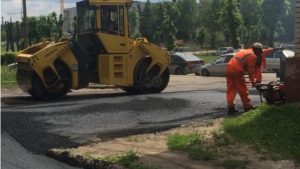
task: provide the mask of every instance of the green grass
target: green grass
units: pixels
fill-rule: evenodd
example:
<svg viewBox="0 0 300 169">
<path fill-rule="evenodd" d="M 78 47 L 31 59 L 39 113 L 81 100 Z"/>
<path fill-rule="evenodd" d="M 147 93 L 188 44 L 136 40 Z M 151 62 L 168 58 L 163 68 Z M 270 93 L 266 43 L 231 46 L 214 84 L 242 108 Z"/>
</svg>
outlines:
<svg viewBox="0 0 300 169">
<path fill-rule="evenodd" d="M 205 60 L 206 64 L 210 63 L 218 57 L 214 56 L 213 56 L 209 53 L 205 53 L 201 54 L 195 54 L 195 56 L 196 56 L 204 60 Z"/>
<path fill-rule="evenodd" d="M 283 159 L 293 159 L 300 163 L 300 109 L 292 105 L 288 105 L 276 106 L 263 104 L 258 109 L 242 115 L 236 118 L 229 118 L 225 119 L 223 123 L 224 131 L 228 133 L 233 136 L 236 141 L 244 143 L 248 143 L 253 146 L 254 149 L 261 152 L 266 149 L 270 158 L 274 160 Z"/>
<path fill-rule="evenodd" d="M 206 161 L 211 160 L 214 158 L 215 154 L 207 148 L 204 148 L 206 147 L 202 145 L 203 141 L 203 136 L 197 133 L 185 134 L 180 134 L 176 133 L 176 134 L 169 136 L 168 139 L 167 144 L 169 149 L 172 150 L 179 150 L 183 151 L 188 152 L 190 158 L 196 160 L 204 160 Z"/>
<path fill-rule="evenodd" d="M 167 144 L 169 149 L 174 150 L 184 150 L 188 149 L 191 145 L 191 143 L 201 144 L 202 140 L 202 136 L 197 133 L 188 134 L 184 135 L 176 133 L 177 134 L 172 135 L 168 137 L 168 141 Z"/>
<path fill-rule="evenodd" d="M 196 133 L 188 134 L 174 134 L 169 136 L 167 142 L 168 148 L 171 150 L 178 150 L 187 152 L 190 158 L 196 160 L 221 160 L 220 165 L 227 169 L 245 169 L 247 165 L 251 162 L 246 155 L 239 151 L 239 148 L 246 146 L 260 154 L 260 160 L 265 160 L 270 159 L 274 161 L 281 160 L 295 160 L 298 164 L 300 160 L 300 108 L 288 104 L 279 106 L 262 104 L 259 108 L 234 118 L 225 118 L 220 128 L 211 132 L 212 138 L 207 140 L 200 134 Z M 236 157 L 243 157 L 237 161 Z"/>
<path fill-rule="evenodd" d="M 2 42 L 1 45 L 1 53 L 7 52 L 6 51 L 6 42 Z M 15 42 L 14 44 L 14 49 L 16 53 L 17 51 L 17 46 Z"/>
<path fill-rule="evenodd" d="M 7 66 L 1 66 L 1 87 L 4 88 L 2 87 L 6 88 L 13 87 L 17 85 L 16 78 L 16 69 L 10 70 L 7 69 Z"/>
<path fill-rule="evenodd" d="M 146 166 L 142 164 L 137 164 L 133 162 L 138 161 L 138 157 L 135 152 L 131 151 L 130 151 L 122 153 L 120 156 L 115 155 L 111 155 L 100 158 L 99 158 L 100 160 L 109 161 L 115 163 L 117 163 L 130 169 L 159 169 L 155 167 Z"/>
</svg>

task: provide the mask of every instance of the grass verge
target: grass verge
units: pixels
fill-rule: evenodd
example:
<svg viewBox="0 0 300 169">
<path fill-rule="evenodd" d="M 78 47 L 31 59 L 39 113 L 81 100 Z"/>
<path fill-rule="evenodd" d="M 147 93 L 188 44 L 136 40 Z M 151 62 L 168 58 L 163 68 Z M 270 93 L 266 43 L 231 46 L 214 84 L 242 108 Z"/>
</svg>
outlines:
<svg viewBox="0 0 300 169">
<path fill-rule="evenodd" d="M 244 169 L 251 162 L 248 158 L 247 151 L 254 150 L 262 160 L 270 159 L 274 161 L 279 160 L 293 160 L 299 163 L 300 161 L 300 127 L 299 123 L 300 119 L 300 109 L 293 105 L 288 104 L 280 106 L 262 104 L 257 110 L 251 111 L 234 118 L 225 118 L 220 127 L 210 133 L 211 137 L 204 136 L 198 133 L 186 134 L 173 134 L 168 137 L 167 145 L 170 150 L 178 150 L 188 152 L 190 159 L 211 160 L 216 160 L 221 165 L 227 169 L 232 169 L 237 168 Z"/>
<path fill-rule="evenodd" d="M 62 147 L 58 150 L 53 150 L 53 149 L 47 152 L 47 156 L 55 159 L 62 162 L 66 162 L 68 164 L 72 166 L 87 168 L 101 169 L 104 168 L 120 168 L 120 167 L 128 169 L 161 169 L 153 166 L 148 166 L 140 162 L 139 161 L 139 156 L 134 152 L 132 150 L 123 152 L 119 155 L 111 154 L 113 155 L 100 156 L 96 156 L 91 153 L 87 152 L 81 155 L 76 154 L 74 150 L 75 149 L 65 148 Z M 117 163 L 117 166 L 113 165 Z"/>
<path fill-rule="evenodd" d="M 8 88 L 13 87 L 17 85 L 16 78 L 16 69 L 10 70 L 7 69 L 7 66 L 1 66 L 1 87 L 4 88 L 2 87 Z"/>
<path fill-rule="evenodd" d="M 207 161 L 213 159 L 215 155 L 214 153 L 213 153 L 203 146 L 203 136 L 197 133 L 186 134 L 180 134 L 176 133 L 176 134 L 169 136 L 168 139 L 167 145 L 170 150 L 179 150 L 188 152 L 190 158 L 196 160 L 203 160 Z"/>
<path fill-rule="evenodd" d="M 218 57 L 216 56 L 212 56 L 212 55 L 208 53 L 204 53 L 202 54 L 195 54 L 195 56 L 199 57 L 201 59 L 205 60 L 206 64 L 210 63 Z"/>
<path fill-rule="evenodd" d="M 267 149 L 267 150 L 271 156 L 274 156 L 274 152 L 279 155 L 278 159 L 293 159 L 300 163 L 300 109 L 292 105 L 286 104 L 287 105 L 278 106 L 262 104 L 258 109 L 248 113 L 242 115 L 236 118 L 229 118 L 224 120 L 223 124 L 225 132 L 229 133 L 236 140 L 239 142 L 248 143 L 254 146 L 257 151 L 263 151 L 263 149 Z"/>
<path fill-rule="evenodd" d="M 147 166 L 146 166 L 142 164 L 137 164 L 134 162 L 138 161 L 138 157 L 135 152 L 131 151 L 126 151 L 128 152 L 125 152 L 119 156 L 115 155 L 107 156 L 98 158 L 101 160 L 117 163 L 130 169 L 158 169 L 158 168 Z"/>
</svg>

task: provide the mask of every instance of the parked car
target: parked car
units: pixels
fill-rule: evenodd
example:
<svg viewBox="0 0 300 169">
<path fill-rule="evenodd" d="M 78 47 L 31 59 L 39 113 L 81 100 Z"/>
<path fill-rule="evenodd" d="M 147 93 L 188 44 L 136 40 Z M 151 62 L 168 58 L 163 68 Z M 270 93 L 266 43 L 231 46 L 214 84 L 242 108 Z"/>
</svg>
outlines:
<svg viewBox="0 0 300 169">
<path fill-rule="evenodd" d="M 12 70 L 12 69 L 16 69 L 18 64 L 17 61 L 16 63 L 12 63 L 7 66 L 7 69 Z"/>
<path fill-rule="evenodd" d="M 212 51 L 212 54 L 213 56 L 217 56 L 228 53 L 233 53 L 234 51 L 235 50 L 231 47 L 221 47 L 217 49 Z"/>
<path fill-rule="evenodd" d="M 234 53 L 228 53 L 230 54 L 225 54 L 218 57 L 215 60 L 208 64 L 202 65 L 199 70 L 198 74 L 202 75 L 203 76 L 225 76 L 227 64 L 230 60 L 236 54 Z"/>
<path fill-rule="evenodd" d="M 197 75 L 198 75 L 199 70 L 200 66 L 204 65 L 205 63 L 205 61 L 204 60 L 199 58 L 196 56 L 191 54 L 183 53 L 175 52 L 177 53 L 170 53 L 171 61 L 171 62 L 168 67 L 170 72 L 170 74 L 182 75 L 194 73 Z"/>
<path fill-rule="evenodd" d="M 285 48 L 286 49 L 294 51 L 294 45 L 286 45 Z"/>
<path fill-rule="evenodd" d="M 281 55 L 284 59 L 286 58 L 293 57 L 295 53 L 294 51 L 287 49 L 285 49 L 285 50 L 273 52 L 267 55 L 266 58 L 266 62 L 267 66 L 266 68 L 267 70 L 271 70 L 275 72 L 276 72 L 280 70 L 280 59 Z"/>
</svg>

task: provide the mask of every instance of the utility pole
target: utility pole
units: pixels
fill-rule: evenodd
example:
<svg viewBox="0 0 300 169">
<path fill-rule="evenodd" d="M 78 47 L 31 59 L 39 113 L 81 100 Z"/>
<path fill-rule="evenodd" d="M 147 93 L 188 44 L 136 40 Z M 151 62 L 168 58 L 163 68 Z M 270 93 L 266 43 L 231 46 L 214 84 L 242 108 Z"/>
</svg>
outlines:
<svg viewBox="0 0 300 169">
<path fill-rule="evenodd" d="M 23 13 L 7 13 L 10 17 L 10 22 L 12 22 L 12 16 L 14 15 L 21 14 Z"/>
<path fill-rule="evenodd" d="M 23 34 L 24 38 L 24 48 L 27 48 L 28 46 L 28 37 L 27 22 L 27 11 L 26 4 L 26 0 L 22 0 L 23 2 L 23 26 L 24 36 Z"/>
</svg>

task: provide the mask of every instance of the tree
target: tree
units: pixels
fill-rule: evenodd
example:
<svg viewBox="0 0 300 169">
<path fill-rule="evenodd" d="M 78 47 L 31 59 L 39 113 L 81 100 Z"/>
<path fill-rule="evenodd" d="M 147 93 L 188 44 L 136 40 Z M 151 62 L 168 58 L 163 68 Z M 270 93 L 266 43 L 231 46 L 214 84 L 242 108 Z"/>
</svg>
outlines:
<svg viewBox="0 0 300 169">
<path fill-rule="evenodd" d="M 224 4 L 223 0 L 201 0 L 200 2 L 202 8 L 199 15 L 200 15 L 198 22 L 202 24 L 205 29 L 206 29 L 210 45 L 212 49 L 216 48 L 217 42 L 217 41 L 220 42 L 216 39 L 221 36 L 217 36 L 219 31 L 221 30 L 221 26 L 219 22 L 218 21 L 220 16 L 219 12 L 222 8 L 224 5 Z"/>
<path fill-rule="evenodd" d="M 261 22 L 262 11 L 261 8 L 261 4 L 263 0 L 257 0 L 253 1 L 245 0 L 240 0 L 238 4 L 239 6 L 243 21 L 241 27 L 243 30 L 243 40 L 244 44 L 251 43 L 255 42 L 260 41 L 262 25 Z"/>
<path fill-rule="evenodd" d="M 6 29 L 5 27 L 7 37 L 6 40 L 7 40 L 6 45 L 7 43 L 6 47 L 6 51 L 9 51 L 10 50 L 14 52 L 14 47 L 13 43 L 12 36 L 13 23 L 11 22 L 5 21 L 5 23 Z"/>
<path fill-rule="evenodd" d="M 200 42 L 201 48 L 203 48 L 203 44 L 205 40 L 207 32 L 206 31 L 204 27 L 202 26 L 198 31 L 197 33 L 196 40 L 199 44 Z"/>
<path fill-rule="evenodd" d="M 151 6 L 151 13 L 153 13 L 153 15 L 151 15 L 149 22 L 149 32 L 148 32 L 150 35 L 149 40 L 150 38 L 152 42 L 158 44 L 162 43 L 162 40 L 158 38 L 158 35 L 154 33 L 159 29 L 160 29 L 162 21 L 163 18 L 158 15 L 158 13 L 161 13 L 159 6 L 160 5 L 155 4 Z M 140 27 L 141 29 L 141 24 Z M 143 37 L 143 34 L 142 35 Z"/>
<path fill-rule="evenodd" d="M 149 24 L 151 16 L 151 7 L 150 0 L 147 0 L 145 4 L 145 7 L 141 14 L 140 18 L 139 19 L 139 25 L 140 25 L 139 29 L 142 36 L 148 39 L 148 41 L 152 41 L 153 40 L 152 36 L 153 37 L 151 33 L 150 32 L 150 26 Z"/>
<path fill-rule="evenodd" d="M 133 34 L 138 27 L 139 26 L 138 17 L 137 11 L 131 8 L 130 7 L 129 14 L 129 20 L 130 28 L 133 32 Z"/>
<path fill-rule="evenodd" d="M 230 34 L 230 36 L 232 43 L 233 48 L 237 49 L 239 46 L 239 39 L 237 35 L 237 28 L 241 26 L 242 20 L 240 13 L 237 6 L 237 0 L 225 0 L 224 3 L 224 8 L 221 10 L 220 15 L 219 22 L 223 24 L 221 25 L 224 25 L 224 29 L 228 31 Z"/>
<path fill-rule="evenodd" d="M 182 39 L 186 41 L 191 39 L 194 40 L 195 36 L 195 15 L 197 4 L 196 5 L 196 0 L 177 0 L 175 4 L 178 9 L 179 13 L 180 11 L 180 16 L 178 20 L 175 23 L 177 30 L 178 30 L 176 34 L 177 39 Z"/>
<path fill-rule="evenodd" d="M 142 35 L 138 32 L 134 34 L 136 35 L 133 36 L 134 39 L 142 37 L 140 36 Z"/>
<path fill-rule="evenodd" d="M 56 12 L 53 11 L 49 16 L 49 18 L 53 24 L 52 31 L 51 30 L 52 34 L 52 38 L 53 36 L 56 40 L 62 37 L 62 33 L 64 22 L 65 20 L 61 14 L 58 17 L 56 13 Z"/>
<path fill-rule="evenodd" d="M 276 34 L 282 29 L 281 20 L 284 17 L 288 14 L 288 11 L 290 7 L 290 2 L 289 4 L 288 0 L 264 0 L 262 4 L 262 9 L 264 9 L 262 13 L 263 13 L 262 18 L 262 22 L 268 33 L 269 47 L 273 47 L 274 39 Z"/>
<path fill-rule="evenodd" d="M 72 34 L 74 41 L 76 38 L 76 36 L 78 27 L 77 20 L 77 16 L 74 16 L 72 26 L 74 31 L 73 32 L 73 36 Z"/>
<path fill-rule="evenodd" d="M 30 17 L 29 16 L 27 20 L 28 30 L 28 42 L 29 46 L 38 42 L 41 40 L 40 34 L 38 32 L 37 28 L 38 18 L 34 16 Z"/>
<path fill-rule="evenodd" d="M 6 41 L 7 37 L 6 31 L 2 29 L 1 32 L 1 41 Z"/>
<path fill-rule="evenodd" d="M 284 33 L 283 34 L 279 36 L 279 40 L 285 42 L 290 42 L 294 41 L 294 37 L 295 21 L 295 9 L 296 3 L 295 5 L 295 0 L 289 0 L 290 6 L 290 10 L 288 10 L 288 14 L 286 16 L 282 17 L 281 21 L 283 29 L 284 29 Z"/>
<path fill-rule="evenodd" d="M 161 25 L 159 26 L 157 31 L 155 32 L 154 37 L 157 40 L 155 41 L 163 40 L 166 48 L 170 51 L 174 49 L 175 45 L 174 44 L 174 40 L 176 40 L 176 36 L 177 30 L 174 23 L 176 22 L 180 15 L 180 13 L 177 8 L 177 7 L 170 2 L 159 2 L 156 4 L 160 12 L 159 12 L 155 15 L 155 19 L 160 21 L 161 23 Z"/>
<path fill-rule="evenodd" d="M 37 25 L 37 29 L 39 33 L 42 38 L 50 38 L 51 36 L 51 31 L 54 25 L 53 24 L 52 19 L 51 21 L 50 16 L 40 15 L 42 16 L 39 16 Z"/>
</svg>

